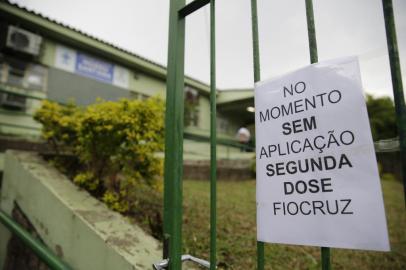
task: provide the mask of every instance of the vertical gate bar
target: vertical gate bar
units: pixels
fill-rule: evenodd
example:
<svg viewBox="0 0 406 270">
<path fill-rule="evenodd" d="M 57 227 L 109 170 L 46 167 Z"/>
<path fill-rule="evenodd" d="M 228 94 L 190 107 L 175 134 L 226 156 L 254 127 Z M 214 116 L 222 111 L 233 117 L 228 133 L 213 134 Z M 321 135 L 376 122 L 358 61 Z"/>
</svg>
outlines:
<svg viewBox="0 0 406 270">
<path fill-rule="evenodd" d="M 309 47 L 310 57 L 311 63 L 315 63 L 318 62 L 318 56 L 316 36 L 315 29 L 314 17 L 313 6 L 312 0 L 306 0 L 306 13 L 308 33 Z M 330 248 L 328 247 L 321 247 L 321 260 L 322 270 L 327 270 L 331 269 L 330 256 Z"/>
<path fill-rule="evenodd" d="M 328 247 L 321 247 L 321 253 L 322 265 L 322 269 L 325 270 L 331 269 L 330 262 L 330 248 Z"/>
<path fill-rule="evenodd" d="M 164 178 L 164 233 L 165 241 L 169 241 L 169 252 L 164 250 L 164 254 L 169 254 L 169 269 L 174 270 L 181 269 L 182 217 L 182 187 L 183 165 L 183 133 L 184 87 L 184 58 L 185 36 L 185 20 L 179 17 L 178 10 L 185 5 L 185 0 L 171 0 L 170 6 L 168 53 L 167 88 L 166 99 L 165 128 L 165 155 Z"/>
<path fill-rule="evenodd" d="M 251 7 L 252 27 L 253 49 L 253 58 L 254 78 L 254 82 L 256 82 L 260 81 L 260 66 L 259 49 L 258 32 L 258 28 L 257 5 L 257 1 L 255 0 L 251 0 Z M 265 256 L 264 247 L 264 243 L 259 241 L 257 241 L 257 269 L 259 270 L 263 270 L 264 268 L 264 254 Z"/>
<path fill-rule="evenodd" d="M 256 82 L 260 81 L 260 66 L 259 49 L 258 26 L 257 5 L 257 0 L 251 0 L 252 23 L 252 27 L 253 45 L 253 57 L 254 77 L 254 82 Z"/>
<path fill-rule="evenodd" d="M 406 108 L 403 90 L 402 79 L 401 74 L 401 70 L 399 58 L 397 41 L 395 23 L 394 17 L 392 0 L 382 0 L 385 23 L 386 35 L 390 64 L 393 91 L 397 120 L 399 138 L 400 144 L 401 162 L 402 174 L 404 190 L 404 195 L 405 203 L 406 205 Z"/>
<path fill-rule="evenodd" d="M 217 141 L 216 132 L 216 61 L 215 38 L 216 29 L 215 22 L 215 0 L 211 0 L 210 3 L 210 159 L 211 157 L 210 166 L 210 270 L 216 270 L 216 209 L 217 191 L 216 193 L 217 185 L 216 180 L 217 174 L 217 170 L 216 166 L 217 164 L 216 145 Z"/>
<path fill-rule="evenodd" d="M 317 42 L 316 40 L 315 25 L 314 20 L 313 5 L 312 0 L 306 0 L 306 16 L 307 20 L 308 36 L 309 45 L 310 57 L 311 63 L 315 63 L 318 62 Z"/>
</svg>

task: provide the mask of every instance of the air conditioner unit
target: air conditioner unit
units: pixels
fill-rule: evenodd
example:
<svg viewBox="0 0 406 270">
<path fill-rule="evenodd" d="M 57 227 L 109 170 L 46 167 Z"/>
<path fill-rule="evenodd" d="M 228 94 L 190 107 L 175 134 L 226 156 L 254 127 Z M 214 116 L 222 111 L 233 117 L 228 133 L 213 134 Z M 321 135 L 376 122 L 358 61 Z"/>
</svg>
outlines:
<svg viewBox="0 0 406 270">
<path fill-rule="evenodd" d="M 6 93 L 0 93 L 0 106 L 11 109 L 20 110 L 21 110 L 25 109 L 26 105 L 26 97 L 21 95 Z"/>
<path fill-rule="evenodd" d="M 30 32 L 11 25 L 9 25 L 8 28 L 6 42 L 6 47 L 10 48 L 17 51 L 26 53 L 32 55 L 38 55 L 40 51 L 40 47 L 42 42 L 42 37 Z"/>
</svg>

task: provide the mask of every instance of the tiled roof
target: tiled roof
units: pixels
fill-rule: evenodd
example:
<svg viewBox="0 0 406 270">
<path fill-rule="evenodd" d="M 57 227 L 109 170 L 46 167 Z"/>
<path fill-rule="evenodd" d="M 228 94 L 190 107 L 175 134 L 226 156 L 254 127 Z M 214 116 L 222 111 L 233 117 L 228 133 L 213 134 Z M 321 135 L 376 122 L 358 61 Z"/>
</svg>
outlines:
<svg viewBox="0 0 406 270">
<path fill-rule="evenodd" d="M 50 23 L 57 25 L 75 32 L 83 36 L 93 40 L 101 44 L 106 45 L 130 56 L 137 58 L 142 61 L 151 64 L 157 68 L 162 69 L 162 72 L 166 74 L 166 67 L 162 65 L 141 56 L 132 52 L 117 46 L 111 43 L 91 35 L 71 26 L 65 24 L 55 20 L 35 11 L 22 6 L 16 3 L 13 3 L 7 0 L 3 1 L 0 0 L 0 4 L 4 3 L 8 5 L 19 9 L 32 15 L 34 15 L 43 19 Z M 198 84 L 201 84 L 204 88 L 208 88 L 207 84 L 203 82 L 187 76 L 186 75 L 184 79 L 192 81 Z"/>
</svg>

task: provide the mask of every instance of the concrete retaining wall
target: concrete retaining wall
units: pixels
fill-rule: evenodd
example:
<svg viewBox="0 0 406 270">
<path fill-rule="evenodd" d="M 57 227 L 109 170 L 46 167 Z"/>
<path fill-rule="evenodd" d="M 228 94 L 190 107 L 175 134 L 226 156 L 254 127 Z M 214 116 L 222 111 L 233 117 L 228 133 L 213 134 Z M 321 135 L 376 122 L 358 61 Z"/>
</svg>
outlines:
<svg viewBox="0 0 406 270">
<path fill-rule="evenodd" d="M 111 211 L 103 204 L 75 186 L 66 178 L 44 161 L 35 153 L 12 151 L 8 151 L 5 158 L 3 184 L 0 199 L 0 208 L 10 216 L 15 203 L 21 208 L 47 246 L 57 254 L 73 268 L 86 270 L 121 269 L 151 269 L 152 263 L 160 260 L 162 254 L 158 242 L 135 225 L 130 224 L 126 219 L 119 214 Z M 6 244 L 10 236 L 6 229 L 0 224 L 0 262 L 4 262 Z"/>
</svg>

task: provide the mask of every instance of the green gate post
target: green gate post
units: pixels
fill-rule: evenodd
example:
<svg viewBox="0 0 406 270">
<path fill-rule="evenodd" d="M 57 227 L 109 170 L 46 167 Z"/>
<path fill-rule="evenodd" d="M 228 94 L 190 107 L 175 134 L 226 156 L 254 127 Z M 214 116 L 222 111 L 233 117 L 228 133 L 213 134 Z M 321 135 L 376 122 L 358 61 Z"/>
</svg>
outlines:
<svg viewBox="0 0 406 270">
<path fill-rule="evenodd" d="M 210 75 L 210 120 L 211 154 L 210 195 L 210 270 L 216 269 L 216 104 L 215 47 L 215 0 L 196 0 L 185 6 L 185 0 L 171 0 L 170 5 L 170 12 L 168 56 L 167 90 L 165 123 L 166 127 L 165 146 L 164 210 L 164 258 L 169 258 L 169 269 L 181 269 L 181 257 L 182 201 L 183 151 L 183 113 L 184 69 L 185 17 L 210 2 L 210 9 L 211 13 L 210 20 Z M 403 92 L 394 20 L 392 0 L 382 0 L 383 6 L 392 80 L 399 134 L 405 202 L 406 203 L 406 108 Z M 260 81 L 260 67 L 258 37 L 257 0 L 251 0 L 253 46 L 254 82 Z M 312 0 L 306 0 L 306 10 L 309 44 L 311 63 L 316 63 L 318 59 Z M 322 257 L 322 270 L 331 270 L 330 257 L 330 248 L 322 246 L 321 251 Z M 257 241 L 257 269 L 264 270 L 264 243 Z"/>
<path fill-rule="evenodd" d="M 211 139 L 210 146 L 211 161 L 210 168 L 210 270 L 215 270 L 217 265 L 216 260 L 216 205 L 217 195 L 216 190 L 217 188 L 216 183 L 217 171 L 216 164 L 217 166 L 216 147 L 216 103 L 216 70 L 215 29 L 215 0 L 211 0 L 210 3 L 210 141 Z"/>
<path fill-rule="evenodd" d="M 164 250 L 164 256 L 169 258 L 169 269 L 174 270 L 181 269 L 181 264 L 182 238 L 181 234 L 182 230 L 182 188 L 183 166 L 183 127 L 184 93 L 184 67 L 185 21 L 179 18 L 179 9 L 184 6 L 186 0 L 170 0 L 170 7 L 169 33 L 168 52 L 167 89 L 166 100 L 165 127 L 165 156 L 164 179 L 164 236 L 165 246 L 170 250 Z"/>
<path fill-rule="evenodd" d="M 253 49 L 253 58 L 254 78 L 254 82 L 256 82 L 260 81 L 260 61 L 259 52 L 258 29 L 257 6 L 257 1 L 255 0 L 251 0 L 251 7 L 252 27 Z M 257 241 L 257 269 L 259 270 L 263 270 L 264 268 L 264 254 L 265 256 L 264 247 L 264 243 L 259 241 Z"/>
<path fill-rule="evenodd" d="M 383 10 L 385 22 L 386 36 L 390 63 L 392 83 L 394 98 L 397 120 L 398 131 L 400 144 L 401 162 L 402 174 L 404 190 L 404 195 L 405 203 L 406 205 L 406 107 L 404 98 L 400 64 L 398 50 L 396 32 L 393 10 L 392 0 L 382 0 Z"/>
<path fill-rule="evenodd" d="M 183 127 L 184 103 L 184 61 L 185 39 L 185 17 L 209 3 L 210 3 L 211 13 L 211 30 L 210 53 L 211 62 L 210 67 L 211 78 L 210 93 L 210 115 L 211 158 L 210 189 L 210 269 L 216 269 L 216 93 L 215 60 L 215 5 L 214 0 L 195 0 L 186 5 L 184 0 L 170 0 L 170 7 L 168 54 L 167 81 L 166 109 L 165 118 L 165 159 L 164 192 L 164 259 L 169 259 L 169 270 L 177 270 L 182 268 L 182 234 L 182 189 L 183 167 L 183 139 L 184 131 Z"/>
<path fill-rule="evenodd" d="M 310 56 L 311 63 L 317 63 L 318 61 L 317 43 L 316 39 L 315 26 L 314 20 L 313 5 L 312 0 L 306 0 L 306 13 L 308 33 L 309 46 Z M 322 268 L 323 270 L 327 270 L 331 269 L 330 258 L 330 248 L 328 247 L 321 247 L 321 262 Z"/>
</svg>

